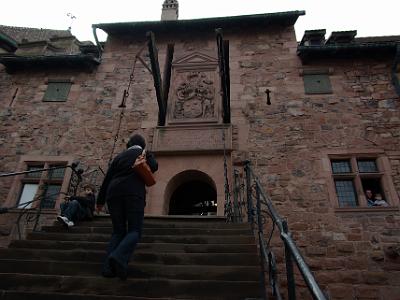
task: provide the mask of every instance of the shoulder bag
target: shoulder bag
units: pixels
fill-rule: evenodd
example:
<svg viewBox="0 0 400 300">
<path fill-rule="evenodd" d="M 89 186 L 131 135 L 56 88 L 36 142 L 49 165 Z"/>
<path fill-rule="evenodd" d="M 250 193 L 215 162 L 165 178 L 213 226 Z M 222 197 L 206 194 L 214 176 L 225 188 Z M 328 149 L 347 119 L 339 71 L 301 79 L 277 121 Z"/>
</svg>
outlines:
<svg viewBox="0 0 400 300">
<path fill-rule="evenodd" d="M 145 185 L 149 187 L 154 185 L 156 182 L 153 174 L 151 170 L 146 161 L 145 151 L 143 151 L 142 155 L 139 156 L 136 160 L 133 167 L 134 171 L 142 178 L 145 183 Z"/>
</svg>

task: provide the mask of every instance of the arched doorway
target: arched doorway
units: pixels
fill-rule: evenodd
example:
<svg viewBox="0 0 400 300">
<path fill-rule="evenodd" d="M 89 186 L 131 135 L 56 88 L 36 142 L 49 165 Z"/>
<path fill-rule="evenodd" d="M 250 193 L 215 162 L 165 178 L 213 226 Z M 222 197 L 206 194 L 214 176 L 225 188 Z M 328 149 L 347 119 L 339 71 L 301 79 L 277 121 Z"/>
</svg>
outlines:
<svg viewBox="0 0 400 300">
<path fill-rule="evenodd" d="M 188 170 L 177 175 L 169 182 L 171 183 L 170 188 L 169 206 L 168 215 L 216 215 L 217 209 L 217 192 L 213 180 L 206 174 L 202 172 L 194 170 Z"/>
</svg>

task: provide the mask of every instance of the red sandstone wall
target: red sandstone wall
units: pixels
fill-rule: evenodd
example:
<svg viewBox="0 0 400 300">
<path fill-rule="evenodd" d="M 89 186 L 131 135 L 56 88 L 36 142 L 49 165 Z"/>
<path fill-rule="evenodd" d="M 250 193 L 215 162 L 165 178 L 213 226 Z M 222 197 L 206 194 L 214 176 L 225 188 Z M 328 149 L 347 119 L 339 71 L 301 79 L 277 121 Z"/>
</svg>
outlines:
<svg viewBox="0 0 400 300">
<path fill-rule="evenodd" d="M 12 79 L 10 75 L 6 73 L 3 65 L 0 65 L 0 133 L 0 173 L 5 173 L 9 170 L 7 164 L 11 162 L 7 159 L 7 155 L 11 155 L 13 161 L 15 158 L 15 153 L 10 154 L 9 150 L 11 139 L 12 126 L 16 123 L 9 121 L 12 116 L 12 109 L 10 106 L 12 102 L 13 95 L 12 90 Z M 7 195 L 9 188 L 11 184 L 12 180 L 11 178 L 2 178 L 0 181 L 0 205 L 4 201 L 5 195 Z"/>
<path fill-rule="evenodd" d="M 330 177 L 326 177 L 321 166 L 321 161 L 326 154 L 337 150 L 353 152 L 381 151 L 389 158 L 392 171 L 392 179 L 398 195 L 400 190 L 399 179 L 399 96 L 395 93 L 390 77 L 391 59 L 327 60 L 303 66 L 295 54 L 296 48 L 292 31 L 258 35 L 256 40 L 247 33 L 240 33 L 237 38 L 230 38 L 232 60 L 231 69 L 233 124 L 239 124 L 239 133 L 248 134 L 248 149 L 242 143 L 235 155 L 242 159 L 246 150 L 257 172 L 266 186 L 281 215 L 287 219 L 296 241 L 315 273 L 318 281 L 333 299 L 399 299 L 400 259 L 399 255 L 400 233 L 400 216 L 398 206 L 398 198 L 394 200 L 395 209 L 391 211 L 358 212 L 346 213 L 334 209 L 334 205 L 329 199 L 329 185 Z M 331 79 L 333 94 L 325 95 L 305 95 L 302 79 L 299 75 L 299 69 L 307 68 L 328 67 L 334 69 Z M 267 106 L 264 91 L 268 87 L 272 92 L 272 106 Z"/>
</svg>

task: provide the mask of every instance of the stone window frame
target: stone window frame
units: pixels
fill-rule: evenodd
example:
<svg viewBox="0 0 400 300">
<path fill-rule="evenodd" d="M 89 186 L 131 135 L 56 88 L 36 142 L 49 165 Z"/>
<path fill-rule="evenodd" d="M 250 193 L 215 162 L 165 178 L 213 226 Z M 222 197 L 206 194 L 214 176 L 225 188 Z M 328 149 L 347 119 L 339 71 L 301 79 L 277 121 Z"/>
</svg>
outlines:
<svg viewBox="0 0 400 300">
<path fill-rule="evenodd" d="M 322 172 L 327 182 L 329 198 L 331 205 L 336 212 L 384 212 L 399 211 L 399 199 L 391 177 L 392 172 L 390 163 L 388 158 L 385 154 L 383 150 L 365 150 L 353 151 L 339 150 L 337 151 L 331 151 L 324 153 L 322 160 Z M 378 168 L 378 172 L 373 174 L 381 179 L 381 187 L 384 192 L 389 207 L 368 207 L 367 204 L 364 193 L 361 180 L 363 173 L 360 177 L 357 167 L 357 159 L 375 159 Z M 343 177 L 354 179 L 354 184 L 358 205 L 357 207 L 340 207 L 334 180 L 335 176 L 332 171 L 331 162 L 333 160 L 346 160 L 346 159 L 350 160 L 352 168 L 352 172 Z M 363 174 L 367 176 L 370 174 Z"/>
<path fill-rule="evenodd" d="M 73 77 L 71 78 L 46 78 L 45 82 L 46 86 L 46 90 L 45 90 L 42 98 L 42 102 L 67 102 L 69 98 L 73 84 L 74 84 L 74 79 Z M 66 93 L 65 97 L 59 98 L 51 98 L 48 94 L 53 84 L 68 84 L 68 90 Z"/>
<path fill-rule="evenodd" d="M 39 187 L 36 195 L 41 192 L 43 192 L 43 184 L 47 182 L 53 183 L 61 185 L 60 193 L 55 200 L 53 208 L 43 208 L 49 210 L 57 210 L 62 199 L 62 195 L 68 191 L 68 187 L 72 173 L 71 168 L 65 168 L 64 176 L 62 180 L 58 178 L 48 181 L 48 172 L 43 172 L 39 178 L 33 178 L 24 174 L 15 176 L 13 181 L 5 203 L 6 207 L 16 207 L 17 211 L 24 208 L 17 208 L 22 194 L 22 189 L 25 183 L 38 183 Z M 71 165 L 73 161 L 73 158 L 69 156 L 43 156 L 25 155 L 20 157 L 16 172 L 26 171 L 29 166 L 43 166 L 43 168 L 47 168 L 51 166 L 60 165 Z M 31 208 L 36 208 L 39 204 L 34 202 Z"/>
</svg>

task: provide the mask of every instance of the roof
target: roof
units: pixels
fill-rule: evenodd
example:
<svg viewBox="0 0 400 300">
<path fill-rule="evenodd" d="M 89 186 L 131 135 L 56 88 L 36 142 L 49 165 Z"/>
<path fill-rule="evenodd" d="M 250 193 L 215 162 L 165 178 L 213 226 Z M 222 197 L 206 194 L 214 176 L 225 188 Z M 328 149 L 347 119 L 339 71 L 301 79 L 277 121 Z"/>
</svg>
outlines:
<svg viewBox="0 0 400 300">
<path fill-rule="evenodd" d="M 4 26 L 0 25 L 0 46 L 3 45 L 7 46 L 8 53 L 0 53 L 0 63 L 6 66 L 7 72 L 12 72 L 23 69 L 44 67 L 48 68 L 59 67 L 90 69 L 99 64 L 98 56 L 99 56 L 97 47 L 91 41 L 80 42 L 67 30 L 62 30 L 44 29 L 20 27 Z"/>
<path fill-rule="evenodd" d="M 58 37 L 71 37 L 72 35 L 70 31 L 66 30 L 58 30 L 38 28 L 19 27 L 11 26 L 0 25 L 0 32 L 3 32 L 14 40 L 19 43 L 24 42 L 29 42 L 47 40 L 51 38 Z"/>
<path fill-rule="evenodd" d="M 5 65 L 7 72 L 11 73 L 18 70 L 22 70 L 28 68 L 41 68 L 45 67 L 50 68 L 60 68 L 64 67 L 69 68 L 77 68 L 81 69 L 84 68 L 90 71 L 100 63 L 99 59 L 91 55 L 86 54 L 72 55 L 58 55 L 26 56 L 19 56 L 12 54 L 8 55 L 0 55 L 0 63 Z"/>
<path fill-rule="evenodd" d="M 228 28 L 233 25 L 261 26 L 270 25 L 279 25 L 290 26 L 295 24 L 299 16 L 305 15 L 305 11 L 290 11 L 288 12 L 284 12 L 260 14 L 247 15 L 223 17 L 196 19 L 178 20 L 156 21 L 130 22 L 118 23 L 108 23 L 92 24 L 93 28 L 98 28 L 104 30 L 107 34 L 130 33 L 140 33 L 148 31 L 162 32 L 179 31 L 177 30 L 203 29 Z"/>
<path fill-rule="evenodd" d="M 400 40 L 400 35 L 395 35 L 397 36 L 381 36 L 363 37 L 355 38 L 355 41 L 359 43 L 370 43 L 389 42 L 399 42 Z"/>
<path fill-rule="evenodd" d="M 320 44 L 313 43 L 308 41 L 312 33 L 315 32 L 322 35 L 322 29 L 317 31 L 306 31 L 304 36 L 298 46 L 297 51 L 298 56 L 304 61 L 307 60 L 323 58 L 343 58 L 361 56 L 380 56 L 385 55 L 394 56 L 396 53 L 396 49 L 400 42 L 400 36 L 387 36 L 369 37 L 355 38 L 355 31 L 339 32 L 333 32 L 327 40 L 322 36 L 320 40 Z"/>
</svg>

